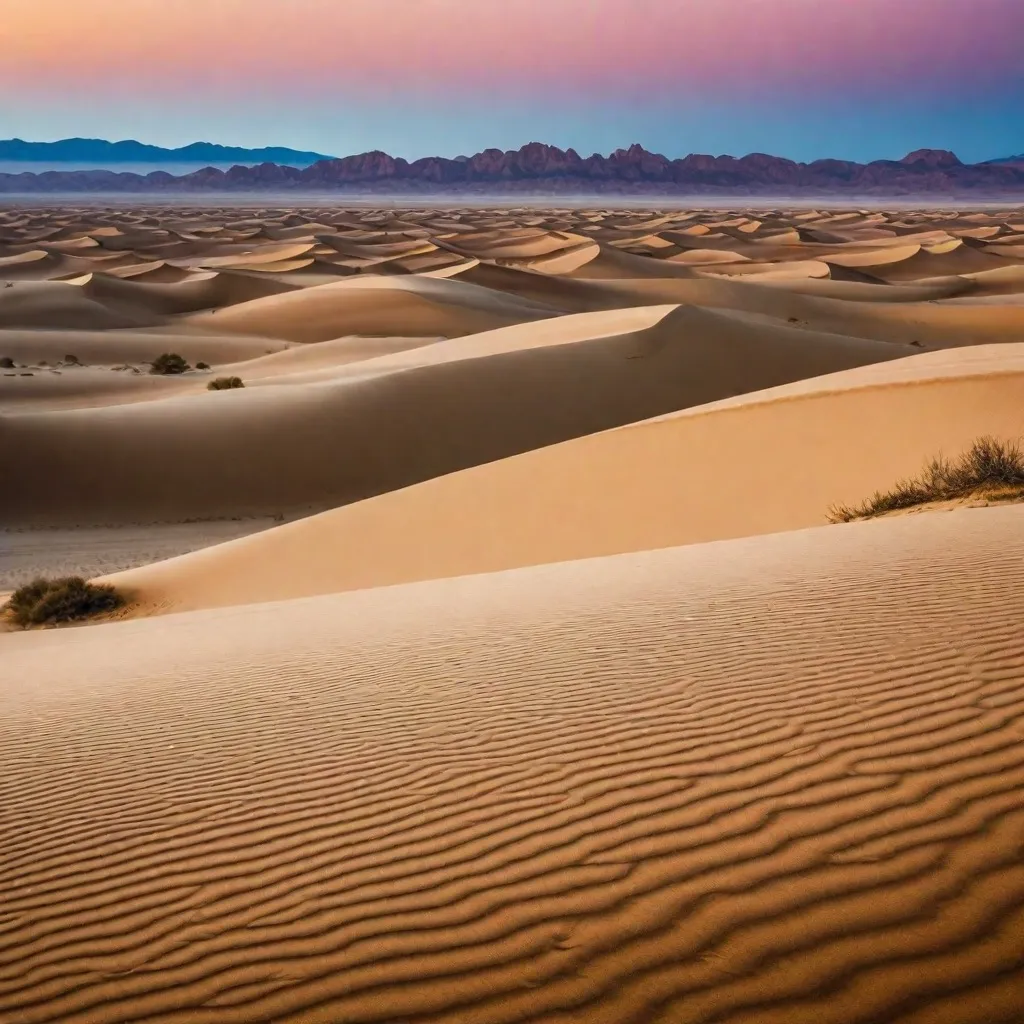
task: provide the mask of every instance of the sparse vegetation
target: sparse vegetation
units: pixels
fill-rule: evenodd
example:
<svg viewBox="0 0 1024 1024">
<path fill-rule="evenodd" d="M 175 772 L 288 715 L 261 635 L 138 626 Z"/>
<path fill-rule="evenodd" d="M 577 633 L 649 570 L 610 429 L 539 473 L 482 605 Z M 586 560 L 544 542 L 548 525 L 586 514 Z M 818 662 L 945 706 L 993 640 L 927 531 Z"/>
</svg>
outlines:
<svg viewBox="0 0 1024 1024">
<path fill-rule="evenodd" d="M 237 376 L 231 376 L 229 377 L 219 377 L 212 380 L 207 384 L 207 389 L 213 391 L 241 388 L 246 387 L 241 378 Z"/>
<path fill-rule="evenodd" d="M 211 369 L 210 365 L 204 361 L 198 361 L 196 364 L 196 370 L 207 370 Z"/>
<path fill-rule="evenodd" d="M 150 373 L 161 375 L 172 375 L 183 374 L 191 369 L 190 365 L 179 355 L 175 353 L 164 353 L 151 363 Z"/>
<path fill-rule="evenodd" d="M 829 521 L 836 523 L 873 517 L 889 512 L 937 502 L 976 497 L 992 501 L 1007 501 L 1024 500 L 1024 453 L 1018 443 L 1005 441 L 986 436 L 978 439 L 955 460 L 950 461 L 940 456 L 932 460 L 919 477 L 900 481 L 888 492 L 877 492 L 868 500 L 857 506 L 834 505 L 828 512 Z"/>
<path fill-rule="evenodd" d="M 15 363 L 12 357 L 4 356 L 0 358 L 0 368 L 5 369 L 11 369 L 15 368 Z"/>
<path fill-rule="evenodd" d="M 113 586 L 90 583 L 78 576 L 57 578 L 38 578 L 14 591 L 6 606 L 6 610 L 16 625 L 26 628 L 39 625 L 52 625 L 81 620 L 116 609 L 125 603 L 125 599 Z"/>
<path fill-rule="evenodd" d="M 68 365 L 78 366 L 81 365 L 81 361 L 76 355 L 72 354 L 66 354 L 64 357 L 63 362 Z"/>
</svg>

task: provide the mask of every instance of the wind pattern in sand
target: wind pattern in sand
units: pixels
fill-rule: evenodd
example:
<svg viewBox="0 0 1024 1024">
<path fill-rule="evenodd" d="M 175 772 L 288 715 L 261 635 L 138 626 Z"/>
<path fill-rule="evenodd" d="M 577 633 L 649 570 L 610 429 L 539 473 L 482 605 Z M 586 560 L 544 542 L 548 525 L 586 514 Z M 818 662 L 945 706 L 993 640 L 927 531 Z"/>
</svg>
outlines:
<svg viewBox="0 0 1024 1024">
<path fill-rule="evenodd" d="M 1024 436 L 1024 213 L 962 212 L 186 208 L 2 209 L 0 217 L 0 538 L 0 591 L 38 574 L 77 571 L 112 582 L 131 597 L 118 622 L 0 634 L 0 1018 L 5 1024 L 447 1022 L 803 1024 L 1020 1024 L 1024 992 L 1024 505 L 972 499 L 857 523 L 826 525 L 831 503 L 854 503 L 983 436 Z M 161 352 L 176 352 L 194 368 L 170 377 L 145 372 Z M 246 386 L 210 393 L 208 380 L 229 373 Z"/>
</svg>

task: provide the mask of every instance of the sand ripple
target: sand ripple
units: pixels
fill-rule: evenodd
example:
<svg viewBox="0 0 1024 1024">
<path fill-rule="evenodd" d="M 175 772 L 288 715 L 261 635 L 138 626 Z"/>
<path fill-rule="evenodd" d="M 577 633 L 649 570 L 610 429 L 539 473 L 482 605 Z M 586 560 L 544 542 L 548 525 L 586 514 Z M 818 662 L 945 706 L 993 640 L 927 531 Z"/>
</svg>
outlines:
<svg viewBox="0 0 1024 1024">
<path fill-rule="evenodd" d="M 9 1021 L 799 1021 L 1008 1021 L 1019 1019 L 1024 925 L 1024 763 L 1022 510 L 992 509 L 781 534 L 752 549 L 692 547 L 283 604 L 6 638 L 0 748 L 5 825 L 0 842 L 0 1013 Z"/>
</svg>

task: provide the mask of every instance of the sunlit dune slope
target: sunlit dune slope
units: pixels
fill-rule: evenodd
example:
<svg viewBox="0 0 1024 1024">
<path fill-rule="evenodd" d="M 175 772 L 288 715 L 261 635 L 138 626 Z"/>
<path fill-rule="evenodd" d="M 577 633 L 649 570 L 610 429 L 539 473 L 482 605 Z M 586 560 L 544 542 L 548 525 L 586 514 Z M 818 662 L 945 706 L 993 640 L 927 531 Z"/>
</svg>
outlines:
<svg viewBox="0 0 1024 1024">
<path fill-rule="evenodd" d="M 1024 509 L 1014 507 L 889 520 L 197 615 L 1 637 L 0 1016 L 22 1022 L 420 1022 L 713 1021 L 731 1024 L 844 1024 L 856 1020 L 976 1024 L 1018 1020 L 1024 983 L 1020 938 L 1024 930 L 1023 675 Z"/>
</svg>

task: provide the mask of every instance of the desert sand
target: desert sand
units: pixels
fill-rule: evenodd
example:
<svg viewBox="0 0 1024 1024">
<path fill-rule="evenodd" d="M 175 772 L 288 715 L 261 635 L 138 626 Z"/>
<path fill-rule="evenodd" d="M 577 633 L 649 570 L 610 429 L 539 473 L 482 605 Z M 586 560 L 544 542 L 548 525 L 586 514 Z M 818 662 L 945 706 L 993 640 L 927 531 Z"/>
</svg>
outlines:
<svg viewBox="0 0 1024 1024">
<path fill-rule="evenodd" d="M 1024 1004 L 1024 506 L 970 498 L 835 526 L 829 507 L 856 503 L 983 437 L 1024 438 L 1024 252 L 1021 211 L 245 208 L 241 207 L 0 207 L 0 596 L 38 575 L 80 574 L 116 585 L 128 605 L 86 626 L 0 632 L 0 1021 L 33 1022 L 637 1022 L 1013 1024 Z M 164 352 L 210 367 L 154 376 L 148 364 Z M 207 391 L 218 376 L 240 376 L 244 388 Z"/>
</svg>

